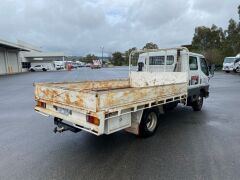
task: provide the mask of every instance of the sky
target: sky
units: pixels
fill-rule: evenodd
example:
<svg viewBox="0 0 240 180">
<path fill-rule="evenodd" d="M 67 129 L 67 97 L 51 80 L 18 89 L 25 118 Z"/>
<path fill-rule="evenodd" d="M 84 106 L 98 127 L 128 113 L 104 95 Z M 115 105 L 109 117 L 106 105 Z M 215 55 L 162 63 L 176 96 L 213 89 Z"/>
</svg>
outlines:
<svg viewBox="0 0 240 180">
<path fill-rule="evenodd" d="M 81 0 L 1 0 L 0 7 L 0 39 L 7 40 L 13 42 L 20 40 L 24 41 L 39 47 L 46 51 L 61 51 L 68 55 L 85 55 L 90 53 L 101 54 L 101 47 L 104 47 L 104 54 L 109 54 L 118 51 L 123 52 L 133 47 L 141 48 L 148 42 L 154 42 L 160 47 L 176 47 L 184 44 L 190 44 L 193 36 L 195 27 L 200 26 L 210 26 L 213 24 L 226 28 L 228 24 L 229 19 L 232 18 L 238 21 L 237 7 L 240 3 L 240 0 L 175 0 Z"/>
</svg>

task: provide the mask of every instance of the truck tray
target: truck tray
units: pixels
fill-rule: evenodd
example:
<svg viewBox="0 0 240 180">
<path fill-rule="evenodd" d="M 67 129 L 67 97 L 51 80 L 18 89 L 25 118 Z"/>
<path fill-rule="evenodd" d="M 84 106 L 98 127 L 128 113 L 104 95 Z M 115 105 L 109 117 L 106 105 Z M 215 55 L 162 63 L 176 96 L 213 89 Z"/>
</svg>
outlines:
<svg viewBox="0 0 240 180">
<path fill-rule="evenodd" d="M 119 80 L 93 81 L 75 82 L 49 83 L 35 83 L 35 100 L 38 101 L 39 100 L 47 103 L 54 104 L 62 105 L 66 107 L 83 110 L 89 112 L 101 112 L 110 113 L 115 111 L 120 108 L 121 109 L 131 108 L 136 105 L 143 104 L 146 102 L 158 100 L 170 97 L 174 98 L 175 96 L 179 96 L 183 94 L 187 94 L 187 83 L 186 78 L 182 78 L 175 83 L 171 81 L 171 83 L 163 83 L 161 80 L 161 84 L 154 84 L 151 86 L 141 86 L 133 87 L 135 83 L 133 82 L 134 78 L 129 78 L 131 79 Z"/>
</svg>

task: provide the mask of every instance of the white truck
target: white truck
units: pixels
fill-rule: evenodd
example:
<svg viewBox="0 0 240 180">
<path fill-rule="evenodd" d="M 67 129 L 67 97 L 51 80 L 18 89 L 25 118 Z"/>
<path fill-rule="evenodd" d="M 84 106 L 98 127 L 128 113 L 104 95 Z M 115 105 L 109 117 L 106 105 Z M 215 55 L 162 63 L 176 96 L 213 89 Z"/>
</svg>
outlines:
<svg viewBox="0 0 240 180">
<path fill-rule="evenodd" d="M 231 73 L 229 72 L 234 71 L 234 62 L 236 59 L 236 57 L 225 57 L 223 64 L 223 69 L 221 69 L 227 73 Z"/>
<path fill-rule="evenodd" d="M 236 73 L 239 72 L 240 72 L 240 55 L 235 56 L 237 57 L 227 57 L 224 59 L 223 66 L 223 71 L 227 72 L 225 73 L 230 73 L 231 71 Z"/>
<path fill-rule="evenodd" d="M 91 69 L 100 69 L 102 66 L 102 61 L 100 60 L 93 60 L 93 63 L 91 65 Z"/>
<path fill-rule="evenodd" d="M 236 73 L 240 73 L 240 57 L 236 57 L 236 60 L 234 62 L 234 70 L 232 70 Z"/>
<path fill-rule="evenodd" d="M 206 60 L 202 55 L 189 52 L 187 48 L 180 48 L 133 51 L 130 56 L 129 63 L 129 78 L 121 80 L 91 81 L 55 83 L 35 83 L 35 98 L 36 102 L 35 111 L 43 115 L 54 117 L 54 122 L 56 126 L 53 132 L 62 132 L 68 130 L 75 132 L 82 130 L 89 132 L 96 135 L 109 134 L 125 129 L 127 131 L 143 137 L 149 137 L 155 133 L 159 124 L 160 118 L 160 114 L 169 109 L 173 108 L 179 103 L 190 106 L 196 111 L 200 111 L 203 104 L 203 99 L 209 96 L 209 72 Z M 138 62 L 132 65 L 132 58 L 135 54 L 139 55 Z"/>
</svg>

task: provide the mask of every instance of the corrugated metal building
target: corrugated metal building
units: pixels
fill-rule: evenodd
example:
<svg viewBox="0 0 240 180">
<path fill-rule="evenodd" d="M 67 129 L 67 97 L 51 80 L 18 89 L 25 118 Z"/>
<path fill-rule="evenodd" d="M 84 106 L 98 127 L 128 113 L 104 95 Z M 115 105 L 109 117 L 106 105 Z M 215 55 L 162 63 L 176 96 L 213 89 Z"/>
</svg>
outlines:
<svg viewBox="0 0 240 180">
<path fill-rule="evenodd" d="M 22 51 L 27 51 L 29 50 L 25 48 L 15 44 L 2 40 L 0 40 L 0 75 L 5 74 L 10 74 L 22 72 L 22 68 L 21 63 L 19 59 L 19 52 Z"/>
</svg>

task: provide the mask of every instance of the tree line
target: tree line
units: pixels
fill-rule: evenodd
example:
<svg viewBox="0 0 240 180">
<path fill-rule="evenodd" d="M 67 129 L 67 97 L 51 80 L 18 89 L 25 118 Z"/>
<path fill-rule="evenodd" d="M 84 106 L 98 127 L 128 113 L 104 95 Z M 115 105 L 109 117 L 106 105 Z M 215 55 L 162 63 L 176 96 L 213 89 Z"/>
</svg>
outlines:
<svg viewBox="0 0 240 180">
<path fill-rule="evenodd" d="M 192 41 L 192 45 L 190 49 L 191 51 L 198 52 L 202 54 L 207 58 L 209 63 L 211 64 L 222 65 L 224 58 L 224 57 L 231 56 L 236 56 L 239 52 L 240 54 L 240 22 L 237 23 L 235 20 L 231 19 L 230 18 L 227 29 L 224 30 L 222 27 L 219 27 L 213 24 L 211 27 L 201 26 L 195 28 L 195 31 L 194 36 Z M 240 4 L 238 7 L 238 12 L 240 18 Z"/>
</svg>

